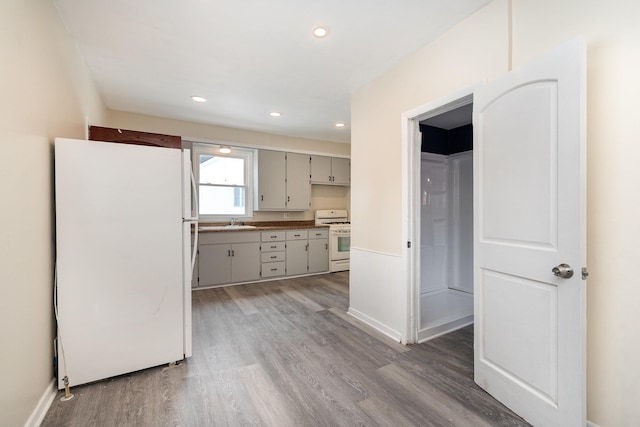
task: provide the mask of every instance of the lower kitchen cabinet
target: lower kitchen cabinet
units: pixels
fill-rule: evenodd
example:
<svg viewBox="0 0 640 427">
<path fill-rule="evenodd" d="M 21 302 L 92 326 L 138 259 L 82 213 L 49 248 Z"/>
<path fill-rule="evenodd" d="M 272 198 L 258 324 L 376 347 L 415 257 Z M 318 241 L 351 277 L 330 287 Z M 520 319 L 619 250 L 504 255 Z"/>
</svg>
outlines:
<svg viewBox="0 0 640 427">
<path fill-rule="evenodd" d="M 299 275 L 307 273 L 308 254 L 307 249 L 307 240 L 296 240 L 292 241 L 287 241 L 286 256 L 286 275 Z"/>
<path fill-rule="evenodd" d="M 216 244 L 214 245 L 200 245 L 198 257 L 199 257 L 198 286 L 204 286 L 217 285 L 231 282 L 231 258 L 229 255 L 231 249 L 231 245 L 225 244 Z"/>
<path fill-rule="evenodd" d="M 307 244 L 308 234 L 308 230 L 290 230 L 286 232 L 286 273 L 288 276 L 306 274 L 308 269 L 308 248 Z"/>
<path fill-rule="evenodd" d="M 268 231 L 266 232 L 262 232 L 261 239 L 261 274 L 263 278 L 270 278 L 280 276 L 284 276 L 286 273 L 286 241 L 286 231 Z"/>
<path fill-rule="evenodd" d="M 225 244 L 201 245 L 199 255 L 199 286 L 209 286 L 236 282 L 252 281 L 260 279 L 260 243 L 237 243 L 235 244 Z"/>
<path fill-rule="evenodd" d="M 327 271 L 329 270 L 329 259 L 328 238 L 322 239 L 309 239 L 308 244 L 308 273 L 315 273 Z"/>
<path fill-rule="evenodd" d="M 299 275 L 303 274 L 325 272 L 329 270 L 328 230 L 324 229 L 311 229 L 309 230 L 292 230 L 287 232 L 286 271 L 286 275 Z"/>
<path fill-rule="evenodd" d="M 232 281 L 236 282 L 240 282 L 258 280 L 260 277 L 260 243 L 242 243 L 232 245 L 231 249 L 232 269 Z"/>
<path fill-rule="evenodd" d="M 260 234 L 248 232 L 227 232 L 223 233 L 211 233 L 203 234 L 199 245 L 198 266 L 198 286 L 212 286 L 238 282 L 254 281 L 260 279 Z"/>
<path fill-rule="evenodd" d="M 290 229 L 291 230 L 222 232 L 201 234 L 197 263 L 197 282 L 194 278 L 194 286 L 204 287 L 243 282 L 251 282 L 274 277 L 293 276 L 325 272 L 329 271 L 328 229 L 312 229 L 308 230 Z"/>
</svg>

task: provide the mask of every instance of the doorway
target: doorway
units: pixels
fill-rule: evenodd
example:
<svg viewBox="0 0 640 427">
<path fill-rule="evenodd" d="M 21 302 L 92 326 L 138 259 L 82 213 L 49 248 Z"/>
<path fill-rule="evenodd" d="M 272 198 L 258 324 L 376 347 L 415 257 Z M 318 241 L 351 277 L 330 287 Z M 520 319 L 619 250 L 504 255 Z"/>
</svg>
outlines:
<svg viewBox="0 0 640 427">
<path fill-rule="evenodd" d="M 420 308 L 420 322 L 416 338 L 421 342 L 455 330 L 473 323 L 473 158 L 472 103 L 420 122 L 421 144 L 420 179 Z"/>
<path fill-rule="evenodd" d="M 473 324 L 473 133 L 472 129 L 473 87 L 405 114 L 409 128 L 408 149 L 411 167 L 408 168 L 410 188 L 409 193 L 409 238 L 415 245 L 409 275 L 412 284 L 409 297 L 412 313 L 409 329 L 409 341 L 422 342 Z"/>
</svg>

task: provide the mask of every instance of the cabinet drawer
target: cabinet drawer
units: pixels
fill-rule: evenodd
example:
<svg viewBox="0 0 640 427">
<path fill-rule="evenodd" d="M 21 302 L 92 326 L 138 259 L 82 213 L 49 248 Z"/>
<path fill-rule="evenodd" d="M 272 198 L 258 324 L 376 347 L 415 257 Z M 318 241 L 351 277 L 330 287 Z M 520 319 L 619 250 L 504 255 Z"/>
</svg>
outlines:
<svg viewBox="0 0 640 427">
<path fill-rule="evenodd" d="M 327 239 L 329 234 L 327 229 L 313 229 L 308 231 L 308 238 L 311 239 Z"/>
<path fill-rule="evenodd" d="M 284 241 L 286 236 L 286 232 L 284 231 L 263 231 L 261 234 L 261 240 L 262 242 L 269 241 Z"/>
<path fill-rule="evenodd" d="M 270 252 L 262 253 L 261 256 L 261 262 L 264 263 L 280 261 L 285 261 L 286 258 L 284 250 L 283 252 Z"/>
<path fill-rule="evenodd" d="M 207 232 L 199 233 L 199 244 L 216 244 L 258 242 L 260 241 L 260 231 L 235 231 L 231 232 L 223 231 L 216 231 L 214 232 Z"/>
<path fill-rule="evenodd" d="M 286 245 L 287 244 L 283 241 L 279 241 L 281 242 L 263 242 L 261 245 L 261 251 L 264 252 L 285 251 Z"/>
<path fill-rule="evenodd" d="M 307 230 L 292 230 L 286 232 L 286 240 L 304 240 L 308 239 L 308 234 Z"/>
<path fill-rule="evenodd" d="M 280 276 L 285 274 L 285 263 L 283 260 L 282 262 L 264 263 L 262 265 L 262 277 L 271 277 Z"/>
</svg>

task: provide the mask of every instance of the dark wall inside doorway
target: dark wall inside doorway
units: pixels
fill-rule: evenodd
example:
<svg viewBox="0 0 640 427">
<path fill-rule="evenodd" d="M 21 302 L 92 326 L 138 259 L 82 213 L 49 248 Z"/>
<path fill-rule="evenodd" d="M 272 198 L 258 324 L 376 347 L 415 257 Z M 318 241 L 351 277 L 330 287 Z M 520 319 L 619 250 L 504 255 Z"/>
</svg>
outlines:
<svg viewBox="0 0 640 427">
<path fill-rule="evenodd" d="M 473 150 L 473 131 L 472 124 L 462 126 L 449 130 L 439 128 L 420 124 L 420 129 L 422 136 L 421 151 L 438 154 L 447 155 Z"/>
</svg>

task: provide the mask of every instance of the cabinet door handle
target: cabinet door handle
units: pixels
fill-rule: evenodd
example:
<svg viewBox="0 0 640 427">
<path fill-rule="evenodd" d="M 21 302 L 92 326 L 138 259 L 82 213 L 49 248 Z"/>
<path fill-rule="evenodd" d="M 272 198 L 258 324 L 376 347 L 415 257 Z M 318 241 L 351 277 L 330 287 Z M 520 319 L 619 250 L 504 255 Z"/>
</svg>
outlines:
<svg viewBox="0 0 640 427">
<path fill-rule="evenodd" d="M 272 256 L 269 258 L 274 259 L 278 258 L 276 257 L 278 256 Z"/>
<path fill-rule="evenodd" d="M 271 271 L 277 271 L 277 268 L 271 268 Z"/>
<path fill-rule="evenodd" d="M 305 246 L 305 251 L 308 251 L 309 246 L 307 243 Z"/>
<path fill-rule="evenodd" d="M 231 257 L 231 250 L 228 250 L 228 257 Z"/>
<path fill-rule="evenodd" d="M 234 257 L 235 255 L 235 254 L 234 250 L 231 250 L 231 256 Z"/>
<path fill-rule="evenodd" d="M 302 235 L 298 234 L 294 234 L 294 237 L 299 237 Z"/>
<path fill-rule="evenodd" d="M 290 202 L 290 196 L 287 196 L 287 202 Z"/>
<path fill-rule="evenodd" d="M 264 201 L 264 195 L 261 195 L 261 201 Z"/>
<path fill-rule="evenodd" d="M 328 250 L 328 244 L 325 244 L 325 249 Z"/>
<path fill-rule="evenodd" d="M 277 248 L 277 246 L 272 246 L 269 248 L 273 249 Z"/>
</svg>

